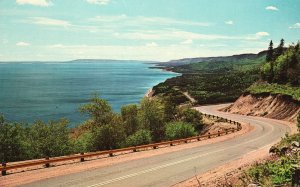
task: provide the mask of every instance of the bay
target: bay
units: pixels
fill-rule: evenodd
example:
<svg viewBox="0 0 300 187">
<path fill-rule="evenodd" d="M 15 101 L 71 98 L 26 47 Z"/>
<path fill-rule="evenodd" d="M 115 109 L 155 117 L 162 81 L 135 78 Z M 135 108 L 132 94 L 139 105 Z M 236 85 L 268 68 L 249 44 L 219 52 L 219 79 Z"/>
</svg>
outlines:
<svg viewBox="0 0 300 187">
<path fill-rule="evenodd" d="M 89 101 L 93 93 L 99 94 L 101 98 L 106 99 L 112 106 L 114 111 L 119 112 L 121 106 L 132 103 L 138 103 L 144 96 L 147 91 L 155 85 L 179 74 L 150 68 L 153 64 L 140 62 L 120 61 L 106 61 L 101 60 L 92 62 L 86 61 L 67 63 L 24 62 L 12 63 L 0 63 L 0 114 L 3 114 L 8 121 L 15 121 L 29 123 L 38 120 L 48 121 L 63 118 L 70 120 L 71 126 L 75 126 L 85 120 L 86 117 L 79 113 L 78 108 Z"/>
</svg>

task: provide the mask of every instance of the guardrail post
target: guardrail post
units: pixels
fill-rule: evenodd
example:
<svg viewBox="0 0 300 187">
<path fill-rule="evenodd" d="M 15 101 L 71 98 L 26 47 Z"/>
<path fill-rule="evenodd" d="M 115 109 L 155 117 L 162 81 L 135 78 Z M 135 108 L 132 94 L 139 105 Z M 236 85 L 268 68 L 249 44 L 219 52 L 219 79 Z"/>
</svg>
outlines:
<svg viewBox="0 0 300 187">
<path fill-rule="evenodd" d="M 109 156 L 112 157 L 113 157 L 113 153 L 109 153 Z"/>
<path fill-rule="evenodd" d="M 45 167 L 48 167 L 46 168 L 50 167 L 50 163 L 48 162 L 46 162 Z M 49 157 L 44 158 L 47 160 L 45 161 L 49 161 Z"/>
<path fill-rule="evenodd" d="M 170 143 L 170 146 L 173 146 L 173 143 Z"/>
<path fill-rule="evenodd" d="M 210 134 L 212 133 L 208 133 L 208 139 L 212 138 L 211 137 Z"/>
<path fill-rule="evenodd" d="M 218 129 L 218 136 L 220 136 L 220 131 Z"/>
<path fill-rule="evenodd" d="M 198 135 L 197 141 L 200 141 L 200 137 Z"/>
<path fill-rule="evenodd" d="M 80 160 L 82 162 L 84 162 L 84 157 L 81 157 Z M 84 155 L 83 151 L 80 155 L 84 156 L 82 155 Z"/>
<path fill-rule="evenodd" d="M 153 146 L 153 149 L 157 149 L 157 146 Z"/>
<path fill-rule="evenodd" d="M 2 176 L 5 176 L 7 174 L 6 171 L 6 163 L 4 161 L 2 164 L 3 169 L 1 173 L 2 173 Z"/>
<path fill-rule="evenodd" d="M 135 148 L 134 147 L 133 152 L 137 152 L 137 149 Z"/>
</svg>

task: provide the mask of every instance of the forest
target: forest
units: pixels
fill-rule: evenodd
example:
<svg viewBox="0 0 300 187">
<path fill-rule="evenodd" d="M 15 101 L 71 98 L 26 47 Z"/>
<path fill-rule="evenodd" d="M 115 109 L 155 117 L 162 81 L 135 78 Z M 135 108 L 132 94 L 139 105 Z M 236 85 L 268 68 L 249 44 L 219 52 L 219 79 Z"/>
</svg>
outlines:
<svg viewBox="0 0 300 187">
<path fill-rule="evenodd" d="M 0 162 L 9 162 L 59 156 L 76 153 L 107 150 L 126 147 L 158 142 L 165 140 L 171 140 L 199 135 L 203 126 L 202 114 L 195 110 L 187 107 L 178 107 L 169 100 L 162 100 L 158 98 L 144 98 L 139 105 L 134 104 L 126 105 L 121 108 L 121 113 L 114 112 L 108 102 L 95 94 L 88 103 L 79 108 L 83 114 L 89 115 L 89 119 L 82 124 L 73 129 L 69 128 L 69 120 L 63 119 L 46 123 L 42 121 L 37 121 L 32 124 L 24 124 L 16 122 L 7 122 L 3 116 L 0 117 Z"/>
<path fill-rule="evenodd" d="M 227 57 L 221 58 L 216 58 L 218 61 L 204 61 L 171 67 L 167 68 L 175 72 L 182 73 L 182 75 L 174 78 L 169 79 L 162 83 L 161 83 L 154 87 L 155 95 L 166 97 L 172 97 L 177 104 L 181 104 L 188 101 L 182 92 L 188 92 L 191 96 L 197 100 L 197 104 L 207 104 L 233 102 L 243 93 L 248 92 L 255 94 L 262 93 L 273 93 L 293 96 L 294 100 L 299 100 L 300 61 L 299 42 L 295 45 L 290 45 L 288 48 L 284 47 L 284 41 L 283 38 L 277 48 L 273 48 L 273 42 L 271 41 L 268 50 L 260 52 L 256 55 L 235 55 L 240 57 L 227 59 Z"/>
</svg>

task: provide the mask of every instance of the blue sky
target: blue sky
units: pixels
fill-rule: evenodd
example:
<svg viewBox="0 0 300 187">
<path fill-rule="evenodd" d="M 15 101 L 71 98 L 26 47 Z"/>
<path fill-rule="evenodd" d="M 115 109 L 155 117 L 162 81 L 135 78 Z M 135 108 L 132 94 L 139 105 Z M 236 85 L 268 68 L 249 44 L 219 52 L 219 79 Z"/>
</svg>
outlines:
<svg viewBox="0 0 300 187">
<path fill-rule="evenodd" d="M 196 57 L 229 55 L 243 53 L 255 53 L 267 48 L 269 42 L 272 38 L 276 46 L 282 37 L 286 40 L 287 45 L 300 40 L 300 0 L 0 0 L 0 61 L 28 61 L 32 60 L 43 61 L 60 61 L 76 59 L 121 59 L 165 61 L 187 57 Z"/>
</svg>

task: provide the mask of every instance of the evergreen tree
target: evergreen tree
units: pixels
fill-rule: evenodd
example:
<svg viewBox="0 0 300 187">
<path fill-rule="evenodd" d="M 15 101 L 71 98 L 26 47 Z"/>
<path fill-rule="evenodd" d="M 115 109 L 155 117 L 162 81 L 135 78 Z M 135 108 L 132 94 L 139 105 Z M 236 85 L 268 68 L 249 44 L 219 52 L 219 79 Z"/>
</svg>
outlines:
<svg viewBox="0 0 300 187">
<path fill-rule="evenodd" d="M 279 56 L 283 54 L 284 50 L 284 39 L 282 39 L 281 38 L 280 43 L 277 48 L 276 51 L 275 55 L 274 56 L 274 60 L 278 58 Z"/>
<path fill-rule="evenodd" d="M 266 57 L 266 61 L 269 62 L 273 60 L 274 51 L 273 47 L 273 43 L 271 39 L 269 46 Z"/>
</svg>

